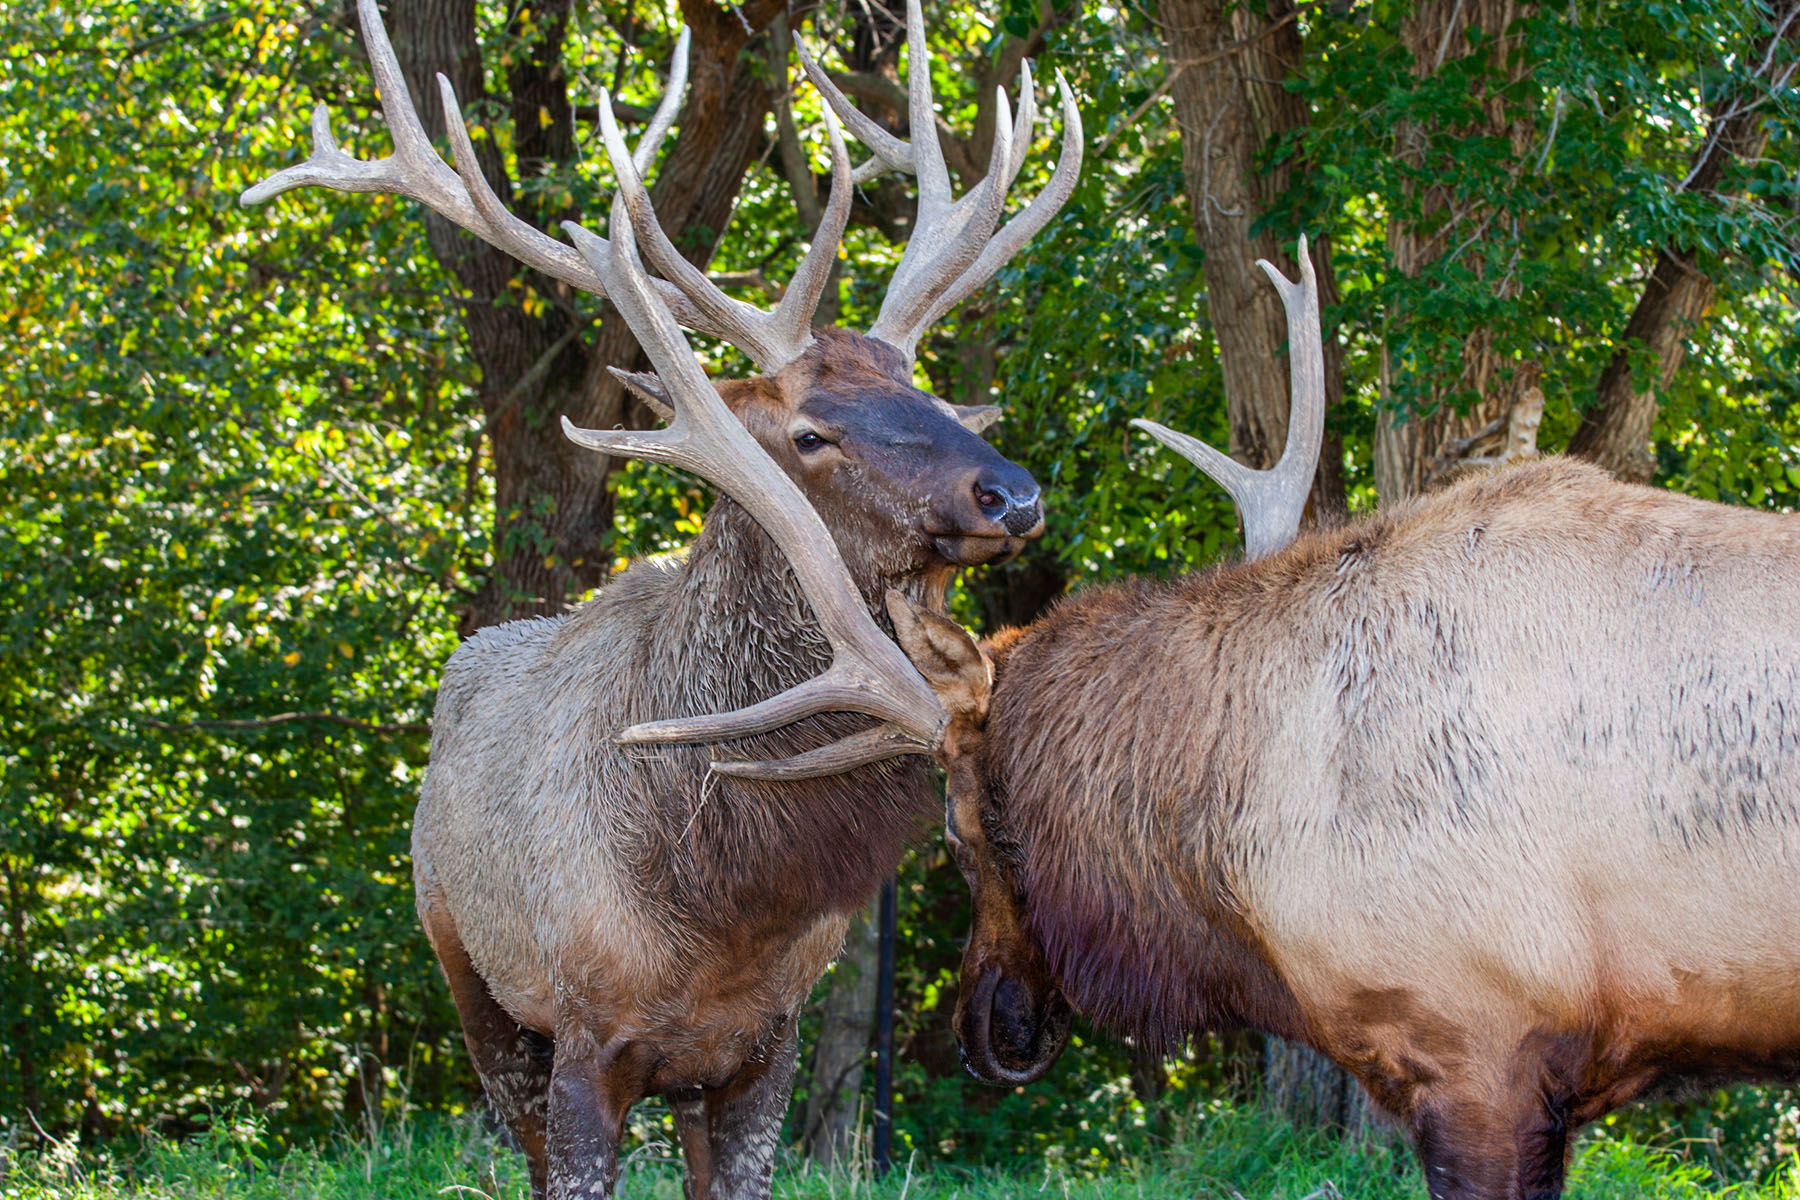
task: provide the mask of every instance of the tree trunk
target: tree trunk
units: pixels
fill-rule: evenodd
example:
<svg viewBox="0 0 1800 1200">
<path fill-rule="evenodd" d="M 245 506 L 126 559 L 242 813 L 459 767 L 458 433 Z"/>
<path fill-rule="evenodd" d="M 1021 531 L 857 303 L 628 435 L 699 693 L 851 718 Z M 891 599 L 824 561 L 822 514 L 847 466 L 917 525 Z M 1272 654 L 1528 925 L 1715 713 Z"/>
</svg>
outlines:
<svg viewBox="0 0 1800 1200">
<path fill-rule="evenodd" d="M 1511 418 L 1515 408 L 1543 408 L 1536 363 L 1525 363 L 1503 372 L 1492 331 L 1481 327 L 1466 334 L 1458 363 L 1440 368 L 1403 412 L 1394 403 L 1392 364 L 1384 355 L 1382 389 L 1384 403 L 1376 421 L 1375 474 L 1380 503 L 1386 505 L 1440 486 L 1459 473 L 1460 447 L 1466 451 L 1497 432 L 1530 426 L 1534 434 L 1530 452 L 1535 453 L 1535 421 Z M 1481 53 L 1488 54 L 1495 77 L 1515 82 L 1527 67 L 1522 57 L 1509 65 L 1506 29 L 1533 6 L 1505 0 L 1422 0 L 1401 25 L 1402 41 L 1410 51 L 1415 77 L 1433 77 L 1447 62 L 1469 54 L 1468 30 L 1482 30 Z M 1476 243 L 1464 256 L 1477 278 L 1499 279 L 1493 286 L 1503 298 L 1517 293 L 1514 272 L 1504 270 L 1480 249 L 1482 231 L 1502 215 L 1480 205 L 1450 215 L 1452 185 L 1434 184 L 1409 195 L 1420 215 L 1416 224 L 1394 221 L 1389 232 L 1390 255 L 1396 273 L 1414 278 L 1452 246 Z M 1533 129 L 1528 118 L 1507 112 L 1496 86 L 1482 97 L 1483 118 L 1472 128 L 1457 131 L 1462 137 L 1509 138 L 1515 161 L 1523 162 Z M 1446 152 L 1432 150 L 1432 141 L 1445 132 L 1409 123 L 1400 128 L 1396 156 L 1421 171 Z M 1439 178 L 1453 179 L 1455 163 L 1445 162 Z M 1459 411 L 1453 397 L 1473 398 Z"/>
<path fill-rule="evenodd" d="M 1596 403 L 1586 411 L 1568 451 L 1587 457 L 1624 479 L 1647 482 L 1654 473 L 1655 461 L 1650 442 L 1658 409 L 1657 392 L 1668 389 L 1685 358 L 1687 340 L 1715 296 L 1716 284 L 1700 269 L 1695 249 L 1667 245 L 1658 251 L 1655 265 L 1615 351 L 1600 377 Z M 1712 114 L 1707 139 L 1676 192 L 1717 191 L 1727 168 L 1735 161 L 1752 161 L 1762 155 L 1769 135 L 1756 95 L 1738 92 L 1721 101 Z M 1758 80 L 1775 89 L 1790 85 L 1794 63 L 1775 63 L 1782 49 L 1800 34 L 1800 4 L 1788 3 L 1781 12 L 1769 39 L 1758 52 Z M 1645 387 L 1634 378 L 1632 357 L 1646 353 L 1655 364 L 1654 382 Z"/>
<path fill-rule="evenodd" d="M 1330 1128 L 1361 1137 L 1383 1126 L 1367 1095 L 1353 1077 L 1329 1059 L 1309 1049 L 1268 1036 L 1263 1046 L 1264 1092 L 1270 1106 L 1297 1125 L 1308 1128 Z"/>
<path fill-rule="evenodd" d="M 604 320 L 596 333 L 581 324 L 567 290 L 431 213 L 426 224 L 433 252 L 460 284 L 470 351 L 481 371 L 480 399 L 492 445 L 496 499 L 492 568 L 465 619 L 465 631 L 521 616 L 560 611 L 572 597 L 604 580 L 610 558 L 613 505 L 607 482 L 615 460 L 575 446 L 561 435 L 559 416 L 600 428 L 645 421 L 606 367 L 639 368 L 642 354 L 622 320 Z M 760 0 L 733 10 L 687 0 L 682 13 L 692 31 L 690 89 L 679 118 L 680 135 L 650 190 L 660 218 L 685 256 L 698 265 L 710 258 L 761 136 L 771 92 L 760 71 L 738 51 L 780 8 L 773 0 Z M 449 77 L 467 113 L 480 111 L 485 95 L 473 0 L 392 0 L 391 33 L 412 96 L 432 98 L 417 109 L 434 138 L 444 131 L 433 75 Z M 547 0 L 530 14 L 540 34 L 507 73 L 516 152 L 523 171 L 572 158 L 575 142 L 561 49 L 571 0 Z M 475 140 L 480 166 L 502 201 L 540 229 L 571 215 L 518 205 L 492 137 Z"/>
<path fill-rule="evenodd" d="M 872 905 L 853 918 L 830 982 L 813 1059 L 802 1127 L 806 1154 L 819 1164 L 830 1165 L 854 1161 L 860 1134 L 861 1081 L 869 1055 L 877 988 L 878 926 Z"/>
<path fill-rule="evenodd" d="M 6 940 L 9 944 L 7 979 L 0 1019 L 8 1033 L 8 1043 L 0 1053 L 11 1059 L 18 1075 L 17 1093 L 21 1111 L 30 1114 L 43 1110 L 37 1083 L 35 1023 L 37 1006 L 43 996 L 26 927 L 35 914 L 26 909 L 28 895 L 36 909 L 38 897 L 35 879 L 26 876 L 30 859 L 16 860 L 9 853 L 3 860 L 7 891 Z"/>
<path fill-rule="evenodd" d="M 1266 5 L 1226 5 L 1220 0 L 1159 0 L 1175 111 L 1181 134 L 1186 189 L 1197 239 L 1203 250 L 1208 310 L 1218 343 L 1231 429 L 1230 455 L 1259 470 L 1275 465 L 1285 443 L 1290 403 L 1286 319 L 1281 300 L 1255 262 L 1264 257 L 1292 274 L 1292 245 L 1273 232 L 1250 232 L 1302 165 L 1289 160 L 1266 172 L 1258 169 L 1256 157 L 1270 140 L 1309 122 L 1305 101 L 1281 85 L 1300 64 L 1301 43 L 1293 0 L 1272 0 Z M 1341 439 L 1327 432 L 1309 506 L 1316 521 L 1345 513 Z M 1337 300 L 1328 239 L 1320 235 L 1311 247 L 1323 305 Z M 1342 399 L 1342 356 L 1334 337 L 1325 337 L 1327 405 Z"/>
</svg>

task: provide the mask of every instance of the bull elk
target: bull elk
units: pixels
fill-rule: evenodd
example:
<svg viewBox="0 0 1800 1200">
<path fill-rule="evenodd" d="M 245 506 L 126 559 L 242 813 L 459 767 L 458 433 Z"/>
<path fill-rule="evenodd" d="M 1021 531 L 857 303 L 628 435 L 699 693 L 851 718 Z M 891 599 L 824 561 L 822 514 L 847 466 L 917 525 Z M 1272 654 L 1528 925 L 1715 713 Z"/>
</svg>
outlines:
<svg viewBox="0 0 1800 1200">
<path fill-rule="evenodd" d="M 1302 241 L 1302 283 L 1281 280 L 1296 380 L 1287 460 L 1272 473 L 1253 473 L 1167 430 L 1152 430 L 1226 478 L 1260 558 L 1171 580 L 1088 588 L 1030 626 L 978 645 L 949 619 L 890 596 L 898 636 L 951 713 L 938 753 L 948 772 L 947 835 L 975 898 L 954 1021 L 969 1069 L 987 1081 L 1016 1086 L 1039 1077 L 1063 1049 L 1071 1007 L 1160 1049 L 1200 1031 L 1244 1024 L 1313 1047 L 1346 1067 L 1410 1133 L 1436 1200 L 1533 1200 L 1560 1195 L 1572 1130 L 1654 1089 L 1693 1080 L 1800 1074 L 1800 521 L 1616 482 L 1595 467 L 1558 459 L 1507 469 L 1350 525 L 1294 538 L 1324 409 L 1317 292 Z"/>
<path fill-rule="evenodd" d="M 725 491 L 683 559 L 637 562 L 572 613 L 481 630 L 445 667 L 412 847 L 419 914 L 453 993 L 468 1048 L 492 1105 L 528 1156 L 534 1196 L 610 1195 L 628 1107 L 649 1094 L 670 1098 L 694 1197 L 769 1196 L 774 1143 L 792 1083 L 797 1010 L 839 946 L 849 917 L 893 868 L 932 805 L 925 759 L 948 716 L 870 611 L 889 589 L 935 613 L 957 568 L 1007 559 L 1043 528 L 1038 484 L 977 436 L 993 411 L 961 411 L 911 386 L 919 334 L 994 273 L 1069 197 L 1080 162 L 1081 121 L 1061 76 L 1062 148 L 1056 173 L 1028 208 L 1000 226 L 1006 192 L 1022 166 L 1037 122 L 1028 68 L 1016 123 L 1003 107 L 986 178 L 954 202 L 936 136 L 923 24 L 917 0 L 909 3 L 911 145 L 867 123 L 801 51 L 803 66 L 876 156 L 853 173 L 836 122 L 826 113 L 834 181 L 811 248 L 776 309 L 767 313 L 728 297 L 678 254 L 658 224 L 640 180 L 672 122 L 686 72 L 683 34 L 666 96 L 635 152 L 628 150 L 603 96 L 598 110 L 617 183 L 608 241 L 568 222 L 566 246 L 509 214 L 481 176 L 451 86 L 439 76 L 455 169 L 437 157 L 412 105 L 373 0 L 359 0 L 360 19 L 395 154 L 367 163 L 338 151 L 322 106 L 314 117 L 314 155 L 246 192 L 252 203 L 304 184 L 409 195 L 559 281 L 610 299 L 658 369 L 626 380 L 671 422 L 652 432 L 565 429 L 581 445 L 686 468 Z M 852 183 L 884 170 L 916 174 L 920 198 L 914 231 L 869 335 L 810 325 L 848 216 Z M 748 354 L 760 377 L 709 383 L 678 326 L 719 335 Z"/>
</svg>

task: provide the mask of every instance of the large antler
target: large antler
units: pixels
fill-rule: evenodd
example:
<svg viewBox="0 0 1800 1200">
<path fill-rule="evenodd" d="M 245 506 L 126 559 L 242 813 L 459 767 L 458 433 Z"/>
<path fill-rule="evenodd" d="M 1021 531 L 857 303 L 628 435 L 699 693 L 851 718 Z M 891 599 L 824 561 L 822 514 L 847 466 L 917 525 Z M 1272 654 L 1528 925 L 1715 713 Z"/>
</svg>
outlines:
<svg viewBox="0 0 1800 1200">
<path fill-rule="evenodd" d="M 1288 433 L 1282 458 L 1268 470 L 1249 469 L 1197 439 L 1147 419 L 1134 419 L 1129 423 L 1149 433 L 1205 472 L 1227 490 L 1239 509 L 1243 523 L 1247 557 L 1256 560 L 1283 548 L 1295 538 L 1321 450 L 1325 402 L 1322 321 L 1315 272 L 1309 256 L 1306 237 L 1301 235 L 1298 246 L 1301 280 L 1292 282 L 1267 260 L 1258 261 L 1279 291 L 1288 321 L 1291 394 Z"/>
<path fill-rule="evenodd" d="M 670 426 L 654 431 L 580 429 L 564 418 L 565 433 L 576 442 L 607 453 L 644 458 L 689 470 L 708 478 L 748 509 L 787 557 L 835 654 L 826 673 L 776 696 L 736 712 L 636 725 L 617 735 L 622 744 L 712 741 L 764 732 L 825 711 L 855 711 L 882 718 L 884 725 L 779 762 L 714 763 L 719 772 L 758 779 L 798 779 L 832 774 L 895 755 L 928 752 L 938 743 L 947 715 L 904 653 L 875 625 L 827 530 L 807 500 L 724 404 L 695 359 L 672 314 L 637 262 L 628 201 L 623 194 L 614 202 L 611 245 L 571 222 L 564 229 L 597 272 L 657 369 L 676 413 Z"/>
<path fill-rule="evenodd" d="M 686 70 L 687 33 L 679 41 L 670 89 L 635 153 L 628 152 L 604 96 L 600 108 L 602 134 L 618 180 L 607 240 L 565 221 L 573 250 L 510 214 L 482 177 L 453 90 L 438 76 L 456 168 L 438 158 L 413 108 L 374 0 L 358 0 L 359 14 L 396 152 L 369 163 L 338 150 L 323 106 L 315 111 L 313 156 L 246 191 L 242 201 L 255 204 L 303 184 L 407 195 L 554 278 L 611 299 L 656 367 L 674 414 L 668 427 L 652 431 L 580 429 L 564 418 L 564 431 L 575 442 L 607 453 L 648 459 L 702 474 L 744 506 L 785 553 L 834 652 L 824 675 L 736 712 L 634 725 L 617 736 L 622 744 L 714 741 L 765 732 L 826 711 L 865 712 L 883 723 L 838 742 L 777 762 L 713 764 L 722 773 L 757 779 L 801 779 L 837 773 L 892 756 L 933 751 L 941 740 L 948 715 L 905 653 L 876 626 L 826 528 L 799 490 L 728 409 L 697 363 L 679 325 L 723 337 L 749 354 L 763 371 L 772 373 L 801 354 L 812 341 L 810 325 L 848 216 L 852 172 L 837 122 L 826 114 L 834 177 L 828 205 L 806 258 L 776 310 L 765 312 L 727 297 L 677 253 L 659 226 L 641 181 L 674 117 Z M 1067 199 L 1080 158 L 1080 124 L 1069 89 L 1058 77 L 1064 103 L 1064 149 L 1053 183 L 997 237 L 991 236 L 1008 186 L 1021 167 L 1034 115 L 1026 72 L 1026 101 L 1018 130 L 999 134 L 988 180 L 953 206 L 936 139 L 917 153 L 898 141 L 877 151 L 885 169 L 917 170 L 921 180 L 920 217 L 873 334 L 910 352 L 921 329 L 991 275 Z M 908 11 L 915 68 L 914 126 L 931 130 L 931 105 L 921 17 L 915 0 Z M 638 257 L 642 252 L 666 279 L 650 278 Z M 840 95 L 831 106 L 854 113 Z"/>
<path fill-rule="evenodd" d="M 314 149 L 308 160 L 277 173 L 242 193 L 241 203 L 258 204 L 297 187 L 316 185 L 343 191 L 399 194 L 418 201 L 533 268 L 581 290 L 607 296 L 604 280 L 583 255 L 508 212 L 481 172 L 454 90 L 442 73 L 437 76 L 455 168 L 441 160 L 423 128 L 381 18 L 377 0 L 358 0 L 358 13 L 383 113 L 395 145 L 392 155 L 373 161 L 356 159 L 338 148 L 324 104 L 315 107 L 312 122 Z M 722 338 L 743 350 L 766 373 L 796 359 L 811 343 L 810 325 L 849 211 L 848 158 L 833 130 L 834 178 L 830 204 L 803 263 L 775 312 L 767 313 L 725 296 L 704 274 L 680 257 L 661 230 L 645 234 L 655 266 L 667 278 L 649 282 L 680 325 Z M 655 223 L 640 182 L 674 122 L 688 73 L 689 32 L 684 28 L 678 37 L 668 87 L 635 151 L 627 154 L 611 114 L 610 98 L 602 94 L 600 109 L 603 132 L 618 169 L 621 189 L 630 196 L 632 217 Z"/>
<path fill-rule="evenodd" d="M 832 263 L 848 219 L 851 202 L 851 173 L 846 149 L 836 122 L 826 117 L 832 157 L 832 185 L 827 204 L 807 254 L 773 313 L 726 296 L 677 251 L 657 220 L 641 180 L 642 165 L 628 152 L 603 92 L 599 111 L 602 133 L 630 223 L 652 266 L 675 285 L 714 325 L 730 329 L 728 339 L 768 373 L 799 356 L 811 342 L 811 321 L 830 277 Z"/>
<path fill-rule="evenodd" d="M 938 139 L 923 18 L 918 0 L 907 0 L 910 144 L 893 136 L 859 111 L 816 63 L 796 33 L 794 41 L 803 69 L 853 134 L 874 153 L 854 174 L 858 184 L 888 170 L 914 174 L 918 181 L 918 207 L 911 234 L 870 335 L 901 349 L 911 359 L 923 331 L 982 285 L 1055 215 L 1074 190 L 1082 159 L 1082 123 L 1073 95 L 1059 70 L 1056 77 L 1063 122 L 1061 153 L 1051 180 L 1026 209 L 995 233 L 1007 194 L 1028 152 L 1037 115 L 1029 63 L 1021 66 L 1021 100 L 1016 122 L 1012 120 L 1004 90 L 998 90 L 994 142 L 987 173 L 976 187 L 953 203 L 949 176 Z"/>
</svg>

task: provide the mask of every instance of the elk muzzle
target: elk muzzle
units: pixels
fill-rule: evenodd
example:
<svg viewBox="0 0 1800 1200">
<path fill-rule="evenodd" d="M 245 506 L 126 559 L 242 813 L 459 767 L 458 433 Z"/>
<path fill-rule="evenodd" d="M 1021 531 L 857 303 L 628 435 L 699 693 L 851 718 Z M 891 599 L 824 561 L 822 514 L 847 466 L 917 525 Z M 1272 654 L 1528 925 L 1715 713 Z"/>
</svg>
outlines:
<svg viewBox="0 0 1800 1200">
<path fill-rule="evenodd" d="M 946 560 L 961 565 L 984 565 L 1008 560 L 1022 551 L 1025 542 L 1042 534 L 1044 527 L 1042 492 L 1034 478 L 1021 467 L 994 454 L 991 461 L 972 468 L 961 487 L 953 487 L 932 520 L 930 530 L 937 550 Z"/>
<path fill-rule="evenodd" d="M 971 890 L 971 926 L 964 950 L 953 1026 L 966 1070 L 982 1081 L 1002 1086 L 1019 1086 L 1042 1077 L 1060 1054 L 1069 1036 L 1071 1009 L 1051 975 L 1040 946 L 1026 930 L 1024 900 L 1012 881 L 1017 864 L 995 851 L 983 813 L 987 790 L 977 764 L 984 732 L 988 681 L 972 664 L 963 665 L 959 676 L 947 665 L 953 656 L 932 650 L 923 638 L 915 636 L 905 642 L 910 655 L 927 673 L 941 697 L 951 697 L 952 720 L 939 755 L 947 768 L 946 844 Z M 947 686 L 951 678 L 961 679 L 978 699 L 959 705 L 953 702 L 957 693 Z M 985 667 L 990 660 L 971 643 L 970 648 Z"/>
</svg>

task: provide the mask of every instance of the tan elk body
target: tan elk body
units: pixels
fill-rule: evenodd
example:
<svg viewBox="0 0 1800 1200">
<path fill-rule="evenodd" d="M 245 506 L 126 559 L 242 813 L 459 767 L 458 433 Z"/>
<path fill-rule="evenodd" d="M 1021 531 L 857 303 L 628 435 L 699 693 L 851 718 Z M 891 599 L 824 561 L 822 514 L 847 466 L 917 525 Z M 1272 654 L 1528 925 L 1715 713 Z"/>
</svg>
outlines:
<svg viewBox="0 0 1800 1200">
<path fill-rule="evenodd" d="M 1042 1075 L 1066 1042 L 1069 1005 L 1156 1048 L 1209 1029 L 1247 1025 L 1317 1048 L 1350 1070 L 1413 1135 L 1434 1200 L 1540 1200 L 1560 1195 L 1572 1130 L 1658 1086 L 1800 1073 L 1800 521 L 1616 482 L 1593 466 L 1552 459 L 1474 479 L 1352 526 L 1292 538 L 1311 468 L 1255 474 L 1206 451 L 1189 455 L 1222 474 L 1240 503 L 1273 486 L 1283 503 L 1245 506 L 1246 538 L 1262 558 L 1172 580 L 1091 588 L 981 649 L 945 618 L 894 602 L 900 637 L 952 714 L 939 750 L 949 774 L 947 835 L 975 895 L 954 1023 L 971 1071 L 1012 1087 Z M 1302 242 L 1303 285 L 1283 284 L 1297 371 L 1289 454 L 1315 437 L 1322 410 L 1317 303 Z"/>
<path fill-rule="evenodd" d="M 729 298 L 680 255 L 659 225 L 641 181 L 673 119 L 686 61 L 683 35 L 669 91 L 635 152 L 626 148 L 604 96 L 599 121 L 618 184 L 607 241 L 570 222 L 566 245 L 512 217 L 480 174 L 450 86 L 439 77 L 455 168 L 439 159 L 413 108 L 373 0 L 359 0 L 362 29 L 396 152 L 371 163 L 339 151 L 322 108 L 315 116 L 313 156 L 245 193 L 251 203 L 303 184 L 410 195 L 564 285 L 606 295 L 658 371 L 622 378 L 670 423 L 653 431 L 565 429 L 575 442 L 602 453 L 642 457 L 702 474 L 724 492 L 685 555 L 635 563 L 575 612 L 482 630 L 457 651 L 444 671 L 413 842 L 418 905 L 489 1100 L 528 1156 L 534 1196 L 610 1195 L 628 1109 L 649 1094 L 670 1098 L 694 1200 L 768 1197 L 775 1141 L 792 1082 L 798 1008 L 837 950 L 848 919 L 895 866 L 932 804 L 925 760 L 948 716 L 884 630 L 878 600 L 890 591 L 935 612 L 956 569 L 1006 559 L 1043 528 L 1038 485 L 978 437 L 994 410 L 959 410 L 913 387 L 913 351 L 923 330 L 985 281 L 1068 199 L 1080 163 L 1080 117 L 1060 76 L 1063 143 L 1057 171 L 1028 207 L 1001 225 L 1005 194 L 1022 167 L 1037 123 L 1028 68 L 1016 122 L 1001 108 L 985 178 L 954 200 L 937 140 L 921 12 L 908 4 L 910 144 L 863 119 L 802 51 L 802 65 L 875 156 L 854 172 L 831 113 L 832 190 L 810 250 L 773 311 Z M 915 228 L 869 335 L 810 326 L 849 214 L 852 184 L 889 170 L 918 177 Z M 751 358 L 761 375 L 714 385 L 700 369 L 679 325 L 721 336 Z"/>
<path fill-rule="evenodd" d="M 1616 483 L 1591 466 L 1553 459 L 1478 480 L 1350 529 L 1310 535 L 1269 559 L 1164 583 L 1095 589 L 1076 598 L 1000 649 L 979 769 L 993 806 L 982 818 L 1018 844 L 1011 878 L 1050 973 L 1078 1009 L 1166 1044 L 1188 1032 L 1246 1020 L 1329 1053 L 1402 1114 L 1441 1109 L 1511 1133 L 1544 1091 L 1571 1096 L 1575 1122 L 1616 1107 L 1666 1068 L 1747 1069 L 1796 1059 L 1800 1036 L 1800 522 Z M 1229 983 L 1214 976 L 1215 940 L 1231 944 Z"/>
</svg>

